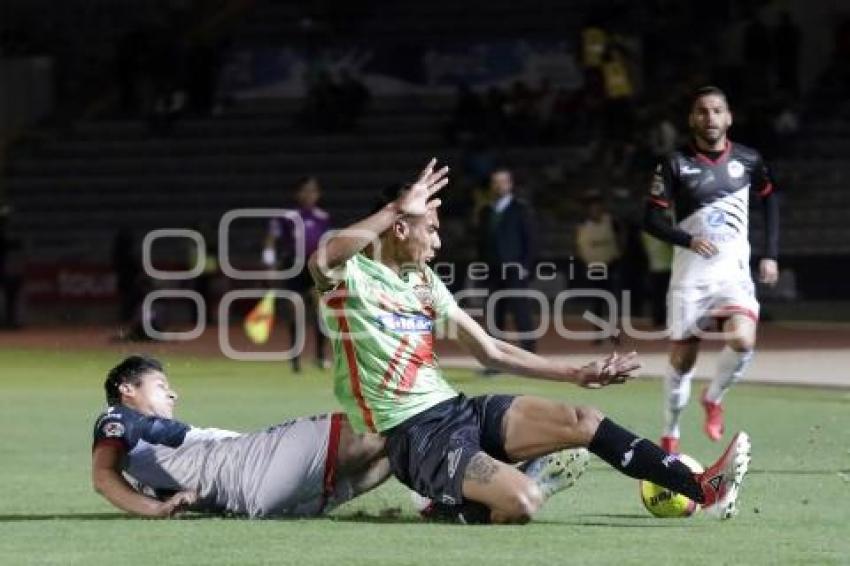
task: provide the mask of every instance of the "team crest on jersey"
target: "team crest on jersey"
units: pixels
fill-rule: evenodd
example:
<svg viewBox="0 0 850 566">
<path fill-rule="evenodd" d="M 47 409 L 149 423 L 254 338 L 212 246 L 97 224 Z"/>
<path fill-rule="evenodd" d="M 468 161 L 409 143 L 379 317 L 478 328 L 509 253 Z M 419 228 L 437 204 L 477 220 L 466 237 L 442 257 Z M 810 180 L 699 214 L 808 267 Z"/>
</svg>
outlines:
<svg viewBox="0 0 850 566">
<path fill-rule="evenodd" d="M 124 435 L 125 429 L 123 424 L 113 421 L 111 421 L 104 424 L 102 428 L 102 431 L 105 437 L 120 437 Z"/>
<path fill-rule="evenodd" d="M 742 163 L 736 160 L 732 160 L 727 164 L 727 169 L 728 173 L 731 178 L 740 178 L 744 173 L 744 167 Z"/>
<path fill-rule="evenodd" d="M 428 307 L 433 306 L 434 298 L 432 288 L 428 285 L 417 285 L 412 289 L 417 298 L 424 306 Z"/>
<path fill-rule="evenodd" d="M 716 209 L 712 209 L 708 214 L 707 219 L 707 223 L 709 226 L 716 227 L 722 226 L 725 222 L 725 214 L 722 210 Z"/>
</svg>

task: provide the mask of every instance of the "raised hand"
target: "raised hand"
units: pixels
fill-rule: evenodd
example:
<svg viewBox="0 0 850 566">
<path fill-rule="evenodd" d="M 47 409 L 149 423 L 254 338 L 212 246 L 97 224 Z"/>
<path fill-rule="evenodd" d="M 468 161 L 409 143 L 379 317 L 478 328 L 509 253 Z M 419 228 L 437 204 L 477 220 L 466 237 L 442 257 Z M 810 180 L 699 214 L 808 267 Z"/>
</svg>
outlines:
<svg viewBox="0 0 850 566">
<path fill-rule="evenodd" d="M 404 215 L 419 216 L 425 215 L 430 210 L 437 208 L 440 204 L 440 199 L 428 200 L 435 194 L 444 187 L 449 181 L 447 176 L 449 169 L 446 165 L 435 171 L 437 162 L 436 158 L 432 158 L 408 191 L 404 192 L 396 201 L 396 205 L 399 212 Z"/>
<path fill-rule="evenodd" d="M 637 353 L 633 351 L 624 355 L 620 355 L 615 352 L 600 361 L 594 361 L 580 368 L 577 383 L 582 387 L 594 389 L 613 384 L 621 384 L 634 377 L 633 372 L 640 368 Z"/>
</svg>

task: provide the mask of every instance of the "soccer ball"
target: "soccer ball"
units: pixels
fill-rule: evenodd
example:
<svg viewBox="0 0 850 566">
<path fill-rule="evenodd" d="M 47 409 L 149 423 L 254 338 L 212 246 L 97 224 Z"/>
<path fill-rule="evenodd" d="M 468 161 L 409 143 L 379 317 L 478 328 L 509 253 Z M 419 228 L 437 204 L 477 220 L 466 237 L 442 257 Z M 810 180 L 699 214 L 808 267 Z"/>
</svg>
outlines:
<svg viewBox="0 0 850 566">
<path fill-rule="evenodd" d="M 688 517 L 698 512 L 699 508 L 698 504 L 685 496 L 664 488 L 646 480 L 640 480 L 640 487 L 641 499 L 646 509 L 653 515 L 660 518 L 675 518 Z M 693 458 L 684 454 L 678 454 L 677 458 L 695 473 L 700 473 L 704 471 L 702 465 Z"/>
</svg>

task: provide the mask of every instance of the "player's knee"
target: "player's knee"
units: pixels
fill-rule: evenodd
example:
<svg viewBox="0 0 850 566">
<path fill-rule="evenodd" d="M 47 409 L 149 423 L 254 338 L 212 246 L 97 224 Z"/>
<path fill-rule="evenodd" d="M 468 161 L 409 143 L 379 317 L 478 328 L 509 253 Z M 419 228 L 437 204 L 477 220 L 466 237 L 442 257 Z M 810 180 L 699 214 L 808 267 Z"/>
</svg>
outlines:
<svg viewBox="0 0 850 566">
<path fill-rule="evenodd" d="M 565 436 L 565 441 L 569 444 L 576 444 L 585 445 L 590 442 L 604 416 L 598 409 L 588 406 L 573 406 L 566 404 L 559 404 L 557 409 L 559 413 L 558 419 L 562 426 Z"/>
<path fill-rule="evenodd" d="M 583 442 L 583 445 L 588 445 L 593 438 L 600 424 L 605 417 L 603 413 L 597 408 L 589 406 L 580 406 L 575 408 L 578 418 L 578 430 L 580 431 Z"/>
<path fill-rule="evenodd" d="M 543 494 L 536 483 L 529 481 L 524 486 L 514 489 L 510 494 L 506 502 L 503 512 L 508 522 L 521 524 L 526 523 L 538 512 L 542 505 L 544 500 Z"/>
<path fill-rule="evenodd" d="M 736 334 L 728 341 L 728 345 L 734 350 L 738 352 L 748 352 L 753 350 L 755 346 L 755 337 L 753 336 L 741 334 Z"/>
</svg>

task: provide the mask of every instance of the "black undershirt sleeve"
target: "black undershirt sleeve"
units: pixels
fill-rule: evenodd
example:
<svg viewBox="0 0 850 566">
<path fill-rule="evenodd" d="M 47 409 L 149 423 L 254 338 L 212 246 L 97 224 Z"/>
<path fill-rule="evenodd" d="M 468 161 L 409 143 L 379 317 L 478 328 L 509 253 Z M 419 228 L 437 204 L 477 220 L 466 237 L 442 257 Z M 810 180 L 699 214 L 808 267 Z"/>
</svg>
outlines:
<svg viewBox="0 0 850 566">
<path fill-rule="evenodd" d="M 776 260 L 778 258 L 779 242 L 779 199 L 775 192 L 771 190 L 762 200 L 765 224 L 765 243 L 764 258 Z"/>
<path fill-rule="evenodd" d="M 692 236 L 672 224 L 665 214 L 664 209 L 657 206 L 651 202 L 648 202 L 645 207 L 644 220 L 644 229 L 653 236 L 661 240 L 680 247 L 689 248 L 691 242 Z"/>
</svg>

